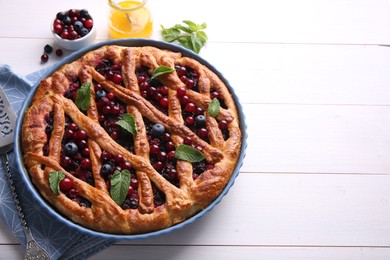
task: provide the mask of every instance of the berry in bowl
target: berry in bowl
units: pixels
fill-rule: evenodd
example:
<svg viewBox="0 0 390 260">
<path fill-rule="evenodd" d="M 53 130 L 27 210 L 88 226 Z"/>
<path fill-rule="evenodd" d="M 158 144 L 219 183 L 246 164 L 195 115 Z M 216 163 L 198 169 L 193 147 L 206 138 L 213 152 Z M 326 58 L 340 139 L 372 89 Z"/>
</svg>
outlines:
<svg viewBox="0 0 390 260">
<path fill-rule="evenodd" d="M 80 49 L 89 45 L 94 41 L 96 34 L 96 30 L 94 25 L 94 21 L 92 17 L 89 13 L 87 9 L 68 9 L 70 10 L 59 12 L 57 13 L 55 18 L 51 25 L 51 29 L 54 37 L 57 43 L 62 47 L 69 50 L 76 50 Z"/>
</svg>

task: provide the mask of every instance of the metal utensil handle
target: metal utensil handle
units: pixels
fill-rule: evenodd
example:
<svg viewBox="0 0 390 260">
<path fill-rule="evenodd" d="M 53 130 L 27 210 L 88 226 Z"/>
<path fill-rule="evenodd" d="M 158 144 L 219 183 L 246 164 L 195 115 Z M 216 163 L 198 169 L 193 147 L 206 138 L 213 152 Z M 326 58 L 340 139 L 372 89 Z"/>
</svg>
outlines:
<svg viewBox="0 0 390 260">
<path fill-rule="evenodd" d="M 27 223 L 19 201 L 18 196 L 16 192 L 15 185 L 13 181 L 9 165 L 8 153 L 4 153 L 3 156 L 5 159 L 5 164 L 6 172 L 5 170 L 8 179 L 10 188 L 12 195 L 15 199 L 15 202 L 18 214 L 20 218 L 21 222 L 23 228 L 26 233 L 30 233 L 30 231 L 27 225 Z"/>
</svg>

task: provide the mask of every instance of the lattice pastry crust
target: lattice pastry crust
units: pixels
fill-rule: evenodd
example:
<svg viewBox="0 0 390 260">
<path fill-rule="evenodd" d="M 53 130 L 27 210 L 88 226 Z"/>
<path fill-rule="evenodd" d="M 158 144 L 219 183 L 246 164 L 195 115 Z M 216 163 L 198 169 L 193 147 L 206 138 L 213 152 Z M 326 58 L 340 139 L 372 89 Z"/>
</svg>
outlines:
<svg viewBox="0 0 390 260">
<path fill-rule="evenodd" d="M 241 150 L 241 134 L 237 110 L 232 95 L 221 79 L 208 68 L 197 61 L 177 53 L 149 46 L 141 47 L 128 47 L 109 45 L 91 51 L 72 63 L 65 65 L 49 77 L 41 81 L 30 106 L 25 113 L 22 131 L 22 144 L 25 164 L 37 189 L 56 209 L 73 221 L 93 230 L 116 234 L 136 234 L 159 230 L 183 221 L 205 208 L 220 194 L 231 177 Z M 103 166 L 113 169 L 129 168 L 132 174 L 130 193 L 123 205 L 117 205 L 110 196 L 109 174 L 104 173 Z M 205 155 L 205 162 L 193 163 L 171 157 L 177 146 L 184 143 L 196 147 Z M 62 171 L 73 183 L 71 189 L 55 195 L 49 185 L 49 171 Z M 85 82 L 91 82 L 92 99 L 87 112 L 81 111 L 75 104 L 74 99 L 77 88 Z M 119 137 L 124 131 L 111 121 L 122 118 L 124 113 L 131 113 L 135 118 L 138 135 Z M 145 81 L 151 83 L 150 74 L 161 65 L 175 69 L 172 73 L 164 74 L 153 80 L 154 89 L 145 89 Z M 216 118 L 208 115 L 208 107 L 213 97 L 220 99 L 221 109 Z M 70 160 L 63 147 L 69 140 L 78 142 L 78 153 Z M 165 130 L 164 137 L 156 140 L 150 132 L 154 124 L 162 124 Z M 201 135 L 193 120 L 200 114 L 206 118 Z M 191 108 L 185 110 L 188 103 L 195 105 L 196 111 Z M 85 131 L 76 138 L 75 131 Z"/>
</svg>

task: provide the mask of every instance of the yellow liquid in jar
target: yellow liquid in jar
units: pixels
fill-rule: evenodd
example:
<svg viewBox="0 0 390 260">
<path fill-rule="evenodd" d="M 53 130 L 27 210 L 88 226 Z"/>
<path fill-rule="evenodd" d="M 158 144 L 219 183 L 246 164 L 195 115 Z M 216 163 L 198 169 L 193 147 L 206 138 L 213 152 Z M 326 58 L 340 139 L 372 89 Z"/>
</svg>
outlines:
<svg viewBox="0 0 390 260">
<path fill-rule="evenodd" d="M 110 38 L 114 39 L 125 38 L 148 38 L 152 35 L 153 24 L 151 16 L 149 10 L 144 6 L 143 6 L 133 11 L 122 11 L 111 7 L 109 18 L 109 34 Z M 124 1 L 117 4 L 123 8 L 132 8 L 140 5 L 140 2 L 134 1 Z M 131 19 L 129 21 L 128 15 Z"/>
</svg>

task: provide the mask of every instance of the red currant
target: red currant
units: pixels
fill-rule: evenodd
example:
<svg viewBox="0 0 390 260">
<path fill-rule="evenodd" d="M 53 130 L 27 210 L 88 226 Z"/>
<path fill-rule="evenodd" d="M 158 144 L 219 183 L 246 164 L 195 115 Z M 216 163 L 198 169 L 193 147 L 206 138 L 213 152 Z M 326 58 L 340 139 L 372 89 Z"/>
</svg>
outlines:
<svg viewBox="0 0 390 260">
<path fill-rule="evenodd" d="M 129 197 L 133 194 L 134 190 L 132 186 L 129 186 L 127 196 L 128 194 L 128 198 Z"/>
<path fill-rule="evenodd" d="M 177 89 L 177 95 L 178 97 L 182 97 L 186 95 L 186 88 L 181 87 Z"/>
<path fill-rule="evenodd" d="M 44 63 L 48 61 L 49 57 L 47 54 L 43 54 L 41 57 L 41 61 Z"/>
<path fill-rule="evenodd" d="M 69 39 L 70 37 L 70 35 L 68 31 L 63 31 L 61 34 L 61 38 L 64 39 Z"/>
<path fill-rule="evenodd" d="M 55 24 L 53 27 L 54 32 L 59 35 L 62 33 L 63 29 L 62 25 L 60 24 Z"/>
<path fill-rule="evenodd" d="M 168 95 L 169 89 L 167 86 L 162 86 L 159 91 L 162 95 Z"/>
<path fill-rule="evenodd" d="M 85 21 L 84 25 L 87 29 L 91 29 L 93 26 L 93 20 L 91 19 L 89 19 Z"/>
<path fill-rule="evenodd" d="M 121 74 L 114 74 L 113 79 L 112 79 L 115 84 L 119 84 L 122 83 L 122 79 L 123 81 L 122 76 Z"/>
<path fill-rule="evenodd" d="M 195 111 L 196 107 L 194 103 L 190 102 L 186 104 L 185 109 L 187 112 L 191 112 L 190 113 Z"/>
<path fill-rule="evenodd" d="M 190 79 L 188 79 L 185 83 L 185 85 L 189 88 L 193 88 L 195 84 L 194 80 Z"/>
<path fill-rule="evenodd" d="M 108 92 L 106 95 L 106 97 L 110 100 L 114 100 L 115 96 L 112 92 Z"/>
<path fill-rule="evenodd" d="M 177 70 L 177 73 L 179 77 L 184 76 L 186 75 L 187 71 L 187 70 L 184 66 L 180 66 Z"/>
<path fill-rule="evenodd" d="M 63 55 L 63 51 L 61 49 L 57 49 L 55 52 L 55 54 L 59 57 Z"/>
<path fill-rule="evenodd" d="M 217 100 L 220 96 L 220 94 L 216 91 L 215 91 L 211 93 L 211 99 L 217 98 Z"/>
<path fill-rule="evenodd" d="M 67 177 L 66 177 L 60 181 L 59 185 L 60 189 L 62 192 L 66 192 L 70 190 L 72 188 L 73 184 L 73 180 Z"/>
<path fill-rule="evenodd" d="M 91 161 L 87 158 L 85 158 L 81 161 L 80 166 L 85 169 L 91 167 Z"/>
<path fill-rule="evenodd" d="M 159 102 L 162 107 L 168 107 L 169 106 L 169 102 L 168 98 L 164 97 L 165 98 L 161 98 L 159 101 Z"/>
<path fill-rule="evenodd" d="M 221 130 L 226 130 L 228 128 L 228 124 L 227 121 L 223 120 L 222 119 L 219 123 L 218 121 L 218 125 L 220 129 Z"/>
<path fill-rule="evenodd" d="M 74 17 L 79 15 L 79 11 L 75 9 L 71 9 L 68 11 L 68 15 L 71 17 Z"/>
<path fill-rule="evenodd" d="M 189 124 L 190 126 L 194 124 L 195 123 L 195 119 L 191 116 L 190 116 L 185 119 L 185 120 L 188 126 Z"/>
</svg>

